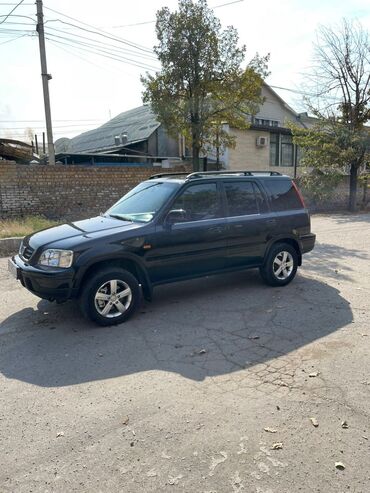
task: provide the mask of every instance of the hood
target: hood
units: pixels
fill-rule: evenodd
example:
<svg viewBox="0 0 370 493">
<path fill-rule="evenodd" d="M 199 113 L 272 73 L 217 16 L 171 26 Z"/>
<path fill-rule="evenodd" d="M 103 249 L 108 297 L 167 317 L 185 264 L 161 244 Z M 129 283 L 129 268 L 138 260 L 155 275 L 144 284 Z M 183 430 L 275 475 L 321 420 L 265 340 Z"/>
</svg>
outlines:
<svg viewBox="0 0 370 493">
<path fill-rule="evenodd" d="M 136 228 L 142 224 L 133 223 L 129 221 L 122 221 L 122 220 L 106 216 L 98 216 L 89 219 L 67 223 L 40 231 L 28 236 L 24 239 L 24 243 L 29 245 L 34 249 L 63 240 L 67 240 L 76 237 L 83 237 L 87 239 L 93 238 L 97 236 L 102 232 L 105 234 L 114 233 L 116 229 L 117 232 Z"/>
</svg>

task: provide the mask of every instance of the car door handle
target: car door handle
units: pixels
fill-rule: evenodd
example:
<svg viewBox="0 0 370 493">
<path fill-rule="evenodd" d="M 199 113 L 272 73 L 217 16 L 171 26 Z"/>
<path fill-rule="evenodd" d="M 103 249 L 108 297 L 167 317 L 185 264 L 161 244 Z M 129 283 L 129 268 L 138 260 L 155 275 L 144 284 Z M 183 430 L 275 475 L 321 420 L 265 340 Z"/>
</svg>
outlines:
<svg viewBox="0 0 370 493">
<path fill-rule="evenodd" d="M 266 221 L 266 224 L 269 225 L 273 226 L 276 225 L 276 219 L 270 219 Z"/>
<path fill-rule="evenodd" d="M 206 230 L 210 233 L 216 234 L 220 234 L 224 232 L 224 227 L 218 226 L 220 227 L 215 226 L 217 227 L 211 227 Z"/>
</svg>

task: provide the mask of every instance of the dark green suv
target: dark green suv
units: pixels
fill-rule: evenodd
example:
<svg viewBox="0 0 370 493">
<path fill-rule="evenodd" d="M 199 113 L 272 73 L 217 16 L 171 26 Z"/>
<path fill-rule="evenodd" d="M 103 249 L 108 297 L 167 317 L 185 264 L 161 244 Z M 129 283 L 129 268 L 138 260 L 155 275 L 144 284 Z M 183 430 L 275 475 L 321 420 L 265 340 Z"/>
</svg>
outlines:
<svg viewBox="0 0 370 493">
<path fill-rule="evenodd" d="M 272 286 L 283 286 L 292 281 L 302 261 L 302 254 L 314 249 L 315 237 L 311 232 L 309 215 L 297 186 L 292 179 L 275 172 L 224 171 L 186 174 L 159 174 L 140 184 L 128 193 L 105 213 L 100 216 L 47 229 L 28 236 L 23 240 L 19 254 L 9 260 L 9 269 L 24 286 L 39 297 L 59 302 L 78 297 L 83 313 L 101 325 L 118 324 L 128 319 L 139 305 L 143 294 L 146 299 L 151 299 L 154 285 L 236 270 L 259 268 L 263 280 Z"/>
</svg>

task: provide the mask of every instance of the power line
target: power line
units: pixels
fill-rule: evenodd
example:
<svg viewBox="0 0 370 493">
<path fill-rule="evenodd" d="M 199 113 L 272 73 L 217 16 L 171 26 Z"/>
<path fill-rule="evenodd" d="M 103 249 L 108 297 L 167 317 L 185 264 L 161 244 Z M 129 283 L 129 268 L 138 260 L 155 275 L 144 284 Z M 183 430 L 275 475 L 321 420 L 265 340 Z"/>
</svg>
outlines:
<svg viewBox="0 0 370 493">
<path fill-rule="evenodd" d="M 24 15 L 12 15 L 8 14 L 7 16 L 4 15 L 0 15 L 0 17 L 4 17 L 9 18 L 9 17 L 26 18 L 32 20 L 34 24 L 36 24 L 35 20 L 32 17 Z M 11 22 L 7 22 L 8 25 Z M 5 22 L 6 18 L 5 20 L 2 22 Z"/>
<path fill-rule="evenodd" d="M 46 32 L 47 35 L 50 36 L 67 41 L 70 43 L 74 43 L 78 46 L 80 45 L 89 48 L 95 49 L 97 54 L 103 53 L 104 54 L 110 55 L 112 54 L 129 63 L 133 64 L 142 68 L 146 68 L 150 70 L 154 69 L 155 71 L 160 69 L 149 64 L 149 63 L 137 61 L 131 59 L 123 56 L 121 51 L 119 49 L 117 54 L 111 52 L 115 50 L 109 47 L 109 52 L 108 50 L 94 44 L 84 42 L 77 40 L 71 39 L 64 36 L 59 36 L 52 33 Z"/>
<path fill-rule="evenodd" d="M 22 4 L 24 0 L 22 0 L 17 4 L 16 4 L 14 8 L 5 16 L 4 17 L 6 18 L 1 21 L 0 20 L 0 24 L 3 24 L 10 15 Z"/>
<path fill-rule="evenodd" d="M 234 0 L 232 1 L 231 1 L 227 3 L 222 4 L 211 7 L 213 9 L 215 9 L 230 5 L 232 4 L 244 2 L 246 0 Z"/>
<path fill-rule="evenodd" d="M 321 94 L 317 94 L 305 92 L 294 89 L 284 87 L 280 86 L 276 86 L 269 84 L 268 83 L 269 87 L 270 87 L 274 89 L 282 90 L 286 91 L 305 96 L 316 97 L 321 97 L 325 99 L 329 99 L 336 100 L 338 99 L 333 96 L 330 96 Z"/>
<path fill-rule="evenodd" d="M 144 53 L 140 53 L 124 48 L 115 45 L 111 43 L 100 41 L 90 37 L 80 35 L 69 31 L 67 32 L 62 29 L 55 28 L 48 26 L 48 29 L 54 31 L 71 36 L 77 37 L 81 39 L 87 40 L 97 44 L 99 48 L 102 46 L 117 50 L 122 53 L 127 54 L 133 55 L 150 60 L 154 61 L 158 61 L 157 57 L 153 55 Z M 71 41 L 70 37 L 66 38 Z"/>
<path fill-rule="evenodd" d="M 4 44 L 12 42 L 17 40 L 26 36 L 28 36 L 27 34 L 23 34 L 23 35 L 18 36 L 14 38 L 8 40 L 0 43 L 0 45 L 4 45 Z"/>
<path fill-rule="evenodd" d="M 142 45 L 137 44 L 129 41 L 121 37 L 113 36 L 101 29 L 95 26 L 86 23 L 76 18 L 72 17 L 50 8 L 46 7 L 44 8 L 57 14 L 75 21 L 81 24 L 91 28 L 95 30 L 95 31 L 88 30 L 83 28 L 59 19 L 52 20 L 54 21 L 58 21 L 71 26 L 76 27 L 79 29 L 85 30 L 99 35 L 128 45 L 134 48 L 151 53 L 152 53 L 152 50 Z M 46 22 L 53 21 L 50 20 Z"/>
<path fill-rule="evenodd" d="M 118 73 L 118 70 L 115 70 L 110 67 L 108 68 L 102 66 L 80 55 L 61 46 L 53 41 L 49 39 L 49 42 L 55 47 L 60 50 L 64 51 L 64 52 L 77 58 L 98 68 L 101 70 L 108 71 L 112 73 Z M 132 75 L 126 72 L 125 71 L 125 75 L 131 76 Z M 121 74 L 122 75 L 121 71 L 119 71 Z"/>
<path fill-rule="evenodd" d="M 131 27 L 143 25 L 152 24 L 156 22 L 156 20 L 149 20 L 151 21 L 140 22 L 129 24 L 124 25 L 112 26 L 112 28 L 118 28 Z M 210 6 L 211 9 L 215 9 L 230 5 L 232 4 L 244 2 L 246 0 L 235 0 L 222 4 L 214 6 Z"/>
<path fill-rule="evenodd" d="M 60 122 L 97 122 L 102 120 L 99 118 L 97 119 L 85 119 L 87 120 L 81 119 L 56 119 L 53 121 Z M 32 123 L 44 122 L 44 120 L 1 120 L 1 123 L 29 123 L 34 122 Z"/>
<path fill-rule="evenodd" d="M 158 70 L 157 68 L 146 65 L 146 66 L 136 63 L 130 62 L 125 59 L 122 57 L 117 56 L 113 56 L 101 53 L 99 51 L 95 51 L 88 48 L 84 48 L 76 45 L 53 39 L 46 37 L 49 41 L 54 41 L 52 42 L 57 43 L 71 47 L 75 49 L 79 50 L 106 58 L 125 63 L 146 70 L 154 71 Z"/>
</svg>

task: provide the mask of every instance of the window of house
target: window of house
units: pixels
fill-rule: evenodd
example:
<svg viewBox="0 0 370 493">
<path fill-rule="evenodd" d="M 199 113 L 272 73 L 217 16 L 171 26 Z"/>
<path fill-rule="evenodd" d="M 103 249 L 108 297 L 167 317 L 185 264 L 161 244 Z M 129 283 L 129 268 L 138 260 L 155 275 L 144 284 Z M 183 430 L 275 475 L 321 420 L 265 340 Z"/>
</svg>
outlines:
<svg viewBox="0 0 370 493">
<path fill-rule="evenodd" d="M 258 118 L 254 118 L 254 124 L 257 125 L 266 126 L 277 127 L 279 126 L 279 122 L 275 120 Z"/>
<path fill-rule="evenodd" d="M 277 166 L 292 167 L 296 163 L 298 166 L 299 162 L 300 154 L 299 150 L 297 146 L 293 144 L 293 140 L 291 135 L 282 134 L 276 133 L 270 133 L 270 166 Z"/>
<path fill-rule="evenodd" d="M 205 184 L 199 184 L 188 187 L 175 201 L 171 209 L 183 209 L 185 212 L 185 221 L 194 221 L 217 218 L 222 216 L 222 209 L 219 195 L 217 191 L 217 185 L 214 183 L 209 183 Z"/>
<path fill-rule="evenodd" d="M 281 166 L 285 166 L 289 167 L 294 165 L 294 146 L 292 140 L 292 136 L 290 135 L 281 135 Z"/>
<path fill-rule="evenodd" d="M 270 134 L 270 166 L 279 166 L 279 134 L 278 134 L 272 133 L 274 134 Z"/>
</svg>

